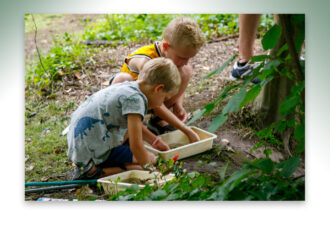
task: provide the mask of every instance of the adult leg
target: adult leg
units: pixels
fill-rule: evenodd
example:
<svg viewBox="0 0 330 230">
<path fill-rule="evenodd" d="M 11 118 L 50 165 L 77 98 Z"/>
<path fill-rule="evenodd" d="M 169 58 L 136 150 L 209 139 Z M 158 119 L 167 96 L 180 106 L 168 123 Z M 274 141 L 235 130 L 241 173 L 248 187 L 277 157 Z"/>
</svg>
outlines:
<svg viewBox="0 0 330 230">
<path fill-rule="evenodd" d="M 261 15 L 259 14 L 240 14 L 239 17 L 239 63 L 248 62 L 254 54 L 253 49 L 254 51 L 254 44 L 256 37 L 257 30 L 259 22 Z"/>
</svg>

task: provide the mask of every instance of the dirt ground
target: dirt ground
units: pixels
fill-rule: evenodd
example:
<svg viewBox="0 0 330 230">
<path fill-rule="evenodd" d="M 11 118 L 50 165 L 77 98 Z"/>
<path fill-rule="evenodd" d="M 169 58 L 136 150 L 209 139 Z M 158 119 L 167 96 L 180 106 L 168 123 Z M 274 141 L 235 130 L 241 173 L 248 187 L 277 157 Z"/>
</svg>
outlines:
<svg viewBox="0 0 330 230">
<path fill-rule="evenodd" d="M 231 57 L 238 52 L 238 37 L 234 37 L 218 42 L 208 42 L 190 62 L 193 68 L 193 75 L 186 92 L 184 106 L 187 111 L 191 113 L 214 100 L 225 86 L 229 83 L 229 75 L 232 67 L 228 67 L 219 75 L 215 75 L 206 81 L 202 81 L 201 77 L 220 66 Z M 240 167 L 245 161 L 257 158 L 263 157 L 263 149 L 259 149 L 252 154 L 249 153 L 250 149 L 256 144 L 256 140 L 252 136 L 252 131 L 245 128 L 232 119 L 229 119 L 222 127 L 215 132 L 217 136 L 213 144 L 214 148 L 208 152 L 192 157 L 184 159 L 183 167 L 190 171 L 206 172 L 210 173 L 214 172 L 215 168 L 223 165 L 229 162 L 228 173 Z M 107 86 L 106 83 L 111 75 L 119 71 L 126 55 L 144 44 L 129 44 L 128 46 L 108 47 L 100 47 L 97 56 L 92 57 L 96 62 L 92 67 L 85 65 L 82 70 L 74 76 L 65 76 L 59 84 L 62 90 L 56 93 L 62 100 L 73 99 L 79 104 L 93 93 Z M 55 26 L 51 26 L 38 30 L 37 37 L 37 43 L 40 50 L 45 51 L 50 47 L 53 35 L 82 30 L 83 26 L 81 19 L 86 18 L 95 19 L 96 15 L 68 15 L 53 22 Z M 32 31 L 25 35 L 25 57 L 28 59 L 36 55 L 35 40 L 34 41 L 35 33 Z M 194 122 L 192 125 L 207 130 L 211 121 L 217 115 L 213 113 Z M 45 197 L 62 197 L 57 193 L 48 192 L 44 194 L 29 194 L 27 199 L 35 199 L 43 195 Z M 62 195 L 66 198 L 75 198 L 76 189 L 62 190 Z M 277 161 L 284 158 L 282 153 L 272 147 L 273 153 L 270 157 Z M 255 43 L 255 54 L 262 54 L 262 49 L 259 38 Z M 59 175 L 57 180 L 65 180 L 65 175 Z M 301 169 L 296 172 L 297 176 L 305 172 Z M 215 165 L 209 165 L 210 162 L 215 162 Z M 244 117 L 244 113 L 240 118 Z"/>
</svg>

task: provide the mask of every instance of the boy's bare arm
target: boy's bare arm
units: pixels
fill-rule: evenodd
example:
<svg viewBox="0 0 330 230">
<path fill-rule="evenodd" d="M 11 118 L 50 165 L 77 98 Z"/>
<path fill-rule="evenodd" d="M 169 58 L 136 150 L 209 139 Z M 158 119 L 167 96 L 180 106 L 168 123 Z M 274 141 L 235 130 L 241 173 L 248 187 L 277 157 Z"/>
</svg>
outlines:
<svg viewBox="0 0 330 230">
<path fill-rule="evenodd" d="M 162 106 L 155 108 L 154 109 L 155 114 L 167 122 L 171 125 L 180 130 L 187 135 L 190 141 L 191 142 L 195 142 L 200 140 L 198 135 L 191 129 L 187 126 L 180 120 L 163 104 Z"/>
<path fill-rule="evenodd" d="M 160 138 L 157 139 L 157 136 L 152 133 L 148 128 L 143 125 L 142 127 L 143 139 L 155 148 L 161 151 L 166 151 L 170 149 L 168 145 Z"/>
<path fill-rule="evenodd" d="M 145 63 L 149 61 L 149 59 L 144 57 L 135 57 L 130 60 L 128 64 L 131 69 L 135 71 L 140 72 L 143 67 Z"/>
<path fill-rule="evenodd" d="M 192 70 L 191 66 L 188 64 L 179 69 L 182 81 L 178 93 L 168 100 L 163 103 L 168 107 L 168 108 L 173 106 L 173 112 L 181 121 L 185 122 L 187 119 L 187 113 L 183 107 L 183 103 L 185 91 L 189 83 L 192 74 Z"/>
<path fill-rule="evenodd" d="M 130 148 L 133 154 L 137 160 L 139 164 L 143 167 L 146 164 L 153 163 L 153 159 L 149 158 L 149 155 L 146 150 L 143 143 L 142 132 L 142 125 L 143 127 L 142 119 L 141 115 L 137 114 L 129 114 L 127 115 L 128 127 L 128 134 L 130 142 Z"/>
</svg>

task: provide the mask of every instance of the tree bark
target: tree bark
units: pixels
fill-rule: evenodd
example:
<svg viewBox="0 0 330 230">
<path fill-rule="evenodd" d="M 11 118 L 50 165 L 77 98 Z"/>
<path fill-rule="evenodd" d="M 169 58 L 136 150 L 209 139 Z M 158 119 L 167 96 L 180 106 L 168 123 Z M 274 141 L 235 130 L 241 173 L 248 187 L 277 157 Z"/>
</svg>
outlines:
<svg viewBox="0 0 330 230">
<path fill-rule="evenodd" d="M 280 57 L 286 57 L 289 51 L 292 57 L 293 61 L 291 63 L 285 62 L 278 66 L 279 72 L 284 68 L 295 69 L 295 76 L 296 80 L 290 80 L 287 76 L 282 76 L 277 72 L 275 73 L 274 78 L 264 87 L 259 95 L 255 101 L 253 107 L 254 111 L 259 113 L 261 118 L 261 127 L 268 127 L 272 123 L 280 120 L 282 117 L 279 112 L 279 108 L 282 103 L 286 97 L 290 94 L 291 89 L 297 79 L 298 80 L 302 80 L 303 76 L 299 63 L 299 53 L 293 54 L 292 47 L 294 50 L 294 43 L 292 43 L 294 40 L 297 28 L 291 25 L 290 20 L 290 15 L 279 15 L 279 23 L 282 28 L 281 36 L 277 44 L 271 51 L 270 56 L 274 57 L 282 46 L 286 43 L 288 44 L 288 50 L 282 53 Z"/>
<path fill-rule="evenodd" d="M 269 127 L 273 123 L 278 121 L 283 118 L 288 120 L 294 118 L 294 115 L 288 115 L 285 117 L 281 116 L 279 110 L 280 106 L 288 95 L 291 93 L 291 89 L 293 85 L 304 80 L 304 76 L 299 61 L 300 53 L 296 51 L 294 40 L 296 42 L 297 32 L 297 27 L 290 23 L 291 15 L 279 15 L 279 23 L 282 28 L 282 34 L 276 46 L 271 51 L 270 56 L 275 57 L 280 48 L 287 42 L 288 48 L 289 49 L 281 54 L 282 58 L 286 57 L 289 53 L 292 61 L 286 61 L 277 67 L 280 72 L 284 68 L 291 69 L 295 78 L 292 80 L 286 76 L 281 76 L 277 71 L 274 77 L 262 90 L 258 97 L 257 97 L 252 109 L 260 115 L 259 125 L 263 128 Z M 280 133 L 284 146 L 284 150 L 287 155 L 291 156 L 290 145 L 290 138 L 293 134 L 294 128 L 288 128 L 284 133 Z M 304 92 L 302 95 L 304 101 Z"/>
</svg>

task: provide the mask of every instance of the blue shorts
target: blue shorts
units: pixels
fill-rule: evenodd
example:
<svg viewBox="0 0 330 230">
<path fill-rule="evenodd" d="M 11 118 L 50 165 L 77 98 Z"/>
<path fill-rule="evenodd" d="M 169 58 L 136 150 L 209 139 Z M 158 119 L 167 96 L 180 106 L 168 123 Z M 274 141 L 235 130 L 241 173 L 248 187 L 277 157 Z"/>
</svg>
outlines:
<svg viewBox="0 0 330 230">
<path fill-rule="evenodd" d="M 133 155 L 128 145 L 121 145 L 112 149 L 110 155 L 109 153 L 109 157 L 105 161 L 98 165 L 96 166 L 103 168 L 115 167 L 119 167 L 125 169 L 126 171 L 125 164 L 126 163 L 132 163 L 133 159 Z"/>
</svg>

